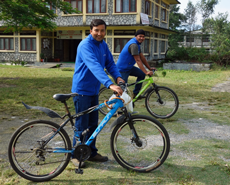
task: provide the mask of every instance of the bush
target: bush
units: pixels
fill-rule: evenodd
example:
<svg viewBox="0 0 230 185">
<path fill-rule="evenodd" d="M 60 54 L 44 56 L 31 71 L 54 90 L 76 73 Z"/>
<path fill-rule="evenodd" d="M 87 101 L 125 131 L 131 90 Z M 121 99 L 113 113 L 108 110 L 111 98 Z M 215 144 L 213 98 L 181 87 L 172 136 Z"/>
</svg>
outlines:
<svg viewBox="0 0 230 185">
<path fill-rule="evenodd" d="M 189 48 L 181 47 L 175 47 L 177 48 L 169 49 L 169 52 L 168 50 L 167 54 L 166 58 L 174 60 L 185 60 L 189 62 L 193 61 L 202 62 L 207 61 L 209 57 L 209 53 L 205 48 L 201 48 L 187 47 Z"/>
</svg>

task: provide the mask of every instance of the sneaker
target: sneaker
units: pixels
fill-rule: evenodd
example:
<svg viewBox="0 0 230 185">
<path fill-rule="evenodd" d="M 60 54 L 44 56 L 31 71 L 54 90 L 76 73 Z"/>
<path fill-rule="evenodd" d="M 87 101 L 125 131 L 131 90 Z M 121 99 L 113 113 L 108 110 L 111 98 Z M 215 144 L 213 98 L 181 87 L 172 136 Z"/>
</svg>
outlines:
<svg viewBox="0 0 230 185">
<path fill-rule="evenodd" d="M 72 163 L 76 166 L 74 167 L 77 167 L 78 169 L 79 165 L 80 162 L 75 158 L 71 159 Z M 85 163 L 83 162 L 81 162 L 81 165 L 80 167 L 83 168 L 85 167 Z"/>
<path fill-rule="evenodd" d="M 95 155 L 97 156 L 91 157 L 87 160 L 89 161 L 98 162 L 104 162 L 108 161 L 108 157 L 107 156 L 103 156 L 100 154 Z"/>
</svg>

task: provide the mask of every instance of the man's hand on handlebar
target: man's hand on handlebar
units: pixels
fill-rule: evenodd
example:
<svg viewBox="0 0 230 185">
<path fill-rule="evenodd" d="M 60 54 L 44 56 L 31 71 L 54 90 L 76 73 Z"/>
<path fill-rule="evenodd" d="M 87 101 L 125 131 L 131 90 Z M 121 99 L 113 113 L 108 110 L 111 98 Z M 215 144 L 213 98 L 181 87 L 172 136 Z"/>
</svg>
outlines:
<svg viewBox="0 0 230 185">
<path fill-rule="evenodd" d="M 116 85 L 113 84 L 108 87 L 113 91 L 116 92 L 117 97 L 118 95 L 121 96 L 123 92 L 123 90 L 121 89 L 122 88 Z"/>
<path fill-rule="evenodd" d="M 148 71 L 147 71 L 146 75 L 151 76 L 149 77 L 153 76 L 154 73 L 157 69 L 153 67 L 149 68 L 152 70 Z"/>
<path fill-rule="evenodd" d="M 153 71 L 148 71 L 147 70 L 146 75 L 151 76 L 153 75 Z"/>
<path fill-rule="evenodd" d="M 119 82 L 125 83 L 125 81 L 120 77 L 118 77 L 117 80 L 117 84 L 121 83 Z"/>
<path fill-rule="evenodd" d="M 158 70 L 154 67 L 150 67 L 151 71 L 156 71 Z"/>
</svg>

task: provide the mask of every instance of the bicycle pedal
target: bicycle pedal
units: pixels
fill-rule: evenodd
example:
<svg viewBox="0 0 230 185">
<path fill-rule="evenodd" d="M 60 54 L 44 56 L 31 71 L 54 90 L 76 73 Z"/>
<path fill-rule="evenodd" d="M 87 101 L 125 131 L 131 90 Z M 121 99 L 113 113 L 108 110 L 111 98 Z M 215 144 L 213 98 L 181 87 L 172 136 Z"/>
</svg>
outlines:
<svg viewBox="0 0 230 185">
<path fill-rule="evenodd" d="M 83 174 L 83 170 L 79 168 L 78 168 L 76 169 L 75 170 L 76 175 L 77 174 L 81 174 L 82 175 Z"/>
</svg>

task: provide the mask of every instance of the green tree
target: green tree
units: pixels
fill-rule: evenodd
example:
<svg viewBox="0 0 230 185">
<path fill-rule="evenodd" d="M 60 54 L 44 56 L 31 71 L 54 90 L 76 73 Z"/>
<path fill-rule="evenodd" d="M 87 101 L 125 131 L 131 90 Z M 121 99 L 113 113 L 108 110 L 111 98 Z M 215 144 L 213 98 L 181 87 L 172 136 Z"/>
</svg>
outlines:
<svg viewBox="0 0 230 185">
<path fill-rule="evenodd" d="M 197 17 L 196 18 L 197 10 L 197 9 L 195 5 L 193 5 L 193 3 L 189 0 L 188 4 L 187 5 L 187 6 L 184 11 L 184 16 L 185 14 L 187 21 L 186 20 L 187 25 L 186 23 L 186 29 L 188 30 L 187 34 L 188 32 L 188 36 L 190 41 L 190 48 L 192 45 L 191 39 L 192 35 L 191 32 L 195 30 Z"/>
<path fill-rule="evenodd" d="M 210 18 L 210 17 L 214 12 L 214 8 L 219 2 L 219 0 L 200 0 L 197 4 L 198 11 L 199 11 L 202 17 L 202 28 L 201 43 L 202 45 L 200 46 L 203 46 L 203 36 L 205 33 L 207 29 L 206 30 L 205 23 L 206 19 Z"/>
<path fill-rule="evenodd" d="M 186 22 L 186 18 L 184 14 L 179 13 L 180 7 L 176 4 L 177 5 L 172 5 L 170 6 L 169 21 L 169 28 L 175 31 L 176 30 L 178 30 L 181 25 L 183 25 L 184 22 Z"/>
<path fill-rule="evenodd" d="M 228 65 L 230 60 L 230 39 L 229 41 L 230 35 L 230 23 L 228 20 L 228 14 L 226 13 L 219 13 L 215 18 L 207 19 L 204 23 L 212 33 L 212 38 L 211 36 L 212 44 L 211 42 L 212 48 L 212 49 L 214 52 L 212 56 L 214 57 L 214 59 L 218 64 L 223 65 Z"/>
<path fill-rule="evenodd" d="M 169 23 L 169 28 L 175 32 L 174 34 L 170 34 L 169 37 L 169 43 L 168 41 L 169 46 L 165 54 L 165 58 L 169 58 L 173 60 L 178 58 L 176 57 L 175 56 L 179 53 L 181 53 L 180 49 L 181 49 L 178 44 L 178 42 L 182 42 L 183 40 L 184 30 L 180 29 L 184 24 L 186 22 L 186 18 L 183 13 L 179 13 L 180 7 L 177 5 L 172 5 L 170 6 Z"/>
<path fill-rule="evenodd" d="M 8 31 L 13 31 L 13 32 L 22 30 L 22 28 L 36 28 L 49 31 L 53 30 L 57 27 L 54 21 L 57 16 L 55 11 L 52 10 L 59 10 L 68 13 L 78 13 L 77 9 L 72 8 L 70 3 L 62 1 L 63 0 L 0 0 L 0 19 L 2 22 L 3 27 L 5 27 L 7 32 Z"/>
<path fill-rule="evenodd" d="M 186 8 L 185 7 L 184 14 L 185 16 L 187 21 L 185 22 L 187 23 L 186 27 L 189 32 L 190 30 L 190 32 L 195 30 L 196 23 L 197 19 L 196 15 L 197 13 L 197 9 L 195 5 L 193 5 L 193 3 L 189 0 L 189 1 Z"/>
</svg>

